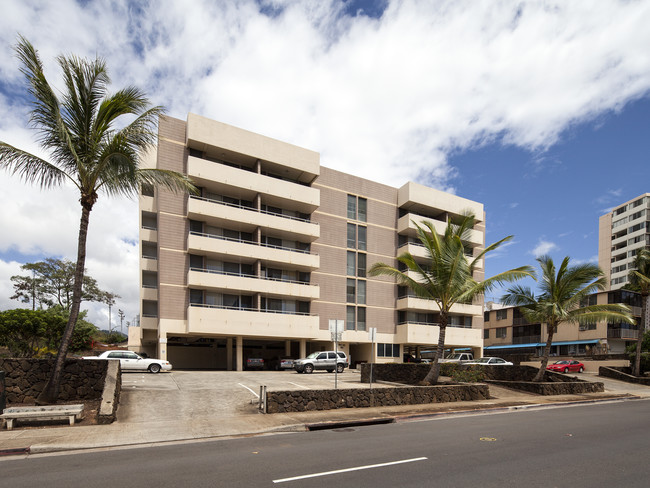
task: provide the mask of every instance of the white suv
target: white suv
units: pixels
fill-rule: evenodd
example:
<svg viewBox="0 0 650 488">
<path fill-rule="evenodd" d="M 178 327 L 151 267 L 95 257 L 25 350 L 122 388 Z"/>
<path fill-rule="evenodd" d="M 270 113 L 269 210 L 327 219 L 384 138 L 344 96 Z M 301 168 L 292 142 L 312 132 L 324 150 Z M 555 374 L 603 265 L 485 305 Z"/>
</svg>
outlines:
<svg viewBox="0 0 650 488">
<path fill-rule="evenodd" d="M 340 351 L 336 353 L 332 351 L 313 352 L 305 358 L 294 361 L 294 369 L 299 373 L 305 373 L 309 374 L 316 370 L 325 370 L 331 373 L 336 369 L 338 373 L 342 373 L 347 366 L 348 368 L 348 360 L 346 354 Z"/>
</svg>

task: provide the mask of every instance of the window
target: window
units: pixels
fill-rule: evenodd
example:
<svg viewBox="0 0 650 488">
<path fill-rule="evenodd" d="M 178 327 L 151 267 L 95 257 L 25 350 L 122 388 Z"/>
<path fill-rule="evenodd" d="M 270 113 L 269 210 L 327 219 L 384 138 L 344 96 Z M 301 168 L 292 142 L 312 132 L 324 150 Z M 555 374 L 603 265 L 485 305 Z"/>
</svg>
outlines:
<svg viewBox="0 0 650 488">
<path fill-rule="evenodd" d="M 490 335 L 490 329 L 484 329 L 484 339 L 489 339 Z"/>
<path fill-rule="evenodd" d="M 358 259 L 357 276 L 362 277 L 366 277 L 366 254 L 362 253 L 358 253 Z"/>
<path fill-rule="evenodd" d="M 352 251 L 348 251 L 347 254 L 347 275 L 350 276 L 355 276 L 356 274 L 356 253 Z"/>
<path fill-rule="evenodd" d="M 484 322 L 488 322 L 490 320 L 489 317 L 490 313 L 489 311 L 485 311 L 484 314 Z"/>
<path fill-rule="evenodd" d="M 348 306 L 346 312 L 346 330 L 356 330 L 356 307 L 352 306 Z"/>
<path fill-rule="evenodd" d="M 357 283 L 357 303 L 360 304 L 366 304 L 366 281 L 364 280 L 358 280 Z"/>
<path fill-rule="evenodd" d="M 503 320 L 507 319 L 507 309 L 501 309 L 496 311 L 496 319 L 499 320 Z"/>
<path fill-rule="evenodd" d="M 346 301 L 348 302 L 355 303 L 356 301 L 356 280 L 348 278 L 347 280 L 346 297 Z"/>
<path fill-rule="evenodd" d="M 363 222 L 367 222 L 367 199 L 353 195 L 348 194 L 347 199 L 347 218 L 351 220 L 358 220 Z"/>
<path fill-rule="evenodd" d="M 367 250 L 367 228 L 364 226 L 358 226 L 357 248 L 364 251 Z"/>
<path fill-rule="evenodd" d="M 502 339 L 507 337 L 507 329 L 506 327 L 502 327 L 500 328 L 496 328 L 496 338 L 498 338 Z"/>
<path fill-rule="evenodd" d="M 357 310 L 357 330 L 362 331 L 366 331 L 366 308 L 364 307 L 358 307 Z"/>
<path fill-rule="evenodd" d="M 400 344 L 387 344 L 377 343 L 377 357 L 392 357 L 396 358 L 400 357 Z"/>
<path fill-rule="evenodd" d="M 350 248 L 356 248 L 357 246 L 357 240 L 356 236 L 357 232 L 357 226 L 354 224 L 348 223 L 347 226 L 347 247 Z"/>
</svg>

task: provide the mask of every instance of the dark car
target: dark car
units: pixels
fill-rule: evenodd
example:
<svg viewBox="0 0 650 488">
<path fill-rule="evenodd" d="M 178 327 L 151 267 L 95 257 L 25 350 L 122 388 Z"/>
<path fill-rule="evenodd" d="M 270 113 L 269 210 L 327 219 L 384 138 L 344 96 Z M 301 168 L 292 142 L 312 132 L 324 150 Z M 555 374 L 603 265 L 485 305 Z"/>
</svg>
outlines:
<svg viewBox="0 0 650 488">
<path fill-rule="evenodd" d="M 251 357 L 246 359 L 246 368 L 249 369 L 264 369 L 265 361 L 263 358 L 255 357 Z"/>
<path fill-rule="evenodd" d="M 584 364 L 576 360 L 561 360 L 554 363 L 555 364 L 548 365 L 546 369 L 551 371 L 567 373 L 570 372 L 577 372 L 581 373 L 585 370 Z"/>
</svg>

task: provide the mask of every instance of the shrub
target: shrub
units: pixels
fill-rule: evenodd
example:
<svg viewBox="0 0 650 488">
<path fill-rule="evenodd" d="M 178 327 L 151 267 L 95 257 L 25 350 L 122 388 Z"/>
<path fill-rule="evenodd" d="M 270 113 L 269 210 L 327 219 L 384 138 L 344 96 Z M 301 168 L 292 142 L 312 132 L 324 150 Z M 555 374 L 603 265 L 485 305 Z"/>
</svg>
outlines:
<svg viewBox="0 0 650 488">
<path fill-rule="evenodd" d="M 453 381 L 468 383 L 481 382 L 485 380 L 485 374 L 482 368 L 470 365 L 471 366 L 465 366 L 455 363 L 441 363 L 441 370 L 440 374 L 443 376 L 447 376 L 451 377 Z"/>
</svg>

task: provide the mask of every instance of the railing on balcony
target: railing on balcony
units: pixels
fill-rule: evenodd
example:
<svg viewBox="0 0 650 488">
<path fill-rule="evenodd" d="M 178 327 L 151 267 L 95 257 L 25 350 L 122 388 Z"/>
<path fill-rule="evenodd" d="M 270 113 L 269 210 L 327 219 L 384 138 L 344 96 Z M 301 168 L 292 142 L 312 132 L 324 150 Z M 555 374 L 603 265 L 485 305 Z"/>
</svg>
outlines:
<svg viewBox="0 0 650 488">
<path fill-rule="evenodd" d="M 406 324 L 413 325 L 436 326 L 437 326 L 441 325 L 439 323 L 423 322 L 419 321 L 405 320 L 406 321 L 402 321 L 398 322 L 398 325 L 402 325 Z"/>
<path fill-rule="evenodd" d="M 532 325 L 526 318 L 522 317 L 515 317 L 517 318 L 513 318 L 513 325 L 517 325 L 515 326 L 522 325 Z"/>
<path fill-rule="evenodd" d="M 144 285 L 143 283 L 142 288 L 153 289 L 157 289 L 158 287 L 157 285 L 145 284 Z"/>
<path fill-rule="evenodd" d="M 157 227 L 145 225 L 142 225 L 141 228 L 146 230 L 157 231 Z"/>
<path fill-rule="evenodd" d="M 258 276 L 253 274 L 243 273 L 229 272 L 221 270 L 216 270 L 201 268 L 192 267 L 190 270 L 191 271 L 201 272 L 206 273 L 233 276 L 274 281 L 287 283 L 291 283 L 307 285 L 311 283 L 303 281 L 287 279 L 283 278 L 276 278 L 265 276 Z"/>
<path fill-rule="evenodd" d="M 158 258 L 157 256 L 153 255 L 144 254 L 143 253 L 142 258 L 146 259 L 157 260 Z"/>
<path fill-rule="evenodd" d="M 192 307 L 196 307 L 216 309 L 248 311 L 265 313 L 286 314 L 290 315 L 311 316 L 311 314 L 307 312 L 291 311 L 280 310 L 262 309 L 258 309 L 250 307 L 245 307 L 241 306 L 237 307 L 230 306 L 209 304 L 197 303 L 190 303 L 189 305 Z"/>
<path fill-rule="evenodd" d="M 192 235 L 234 242 L 277 249 L 306 254 L 310 254 L 317 255 L 316 253 L 311 253 L 310 249 L 305 250 L 274 245 L 269 244 L 265 243 L 259 243 L 239 238 L 234 238 L 209 234 L 204 233 L 195 231 L 190 231 L 190 235 Z"/>
<path fill-rule="evenodd" d="M 190 198 L 216 204 L 249 211 L 269 215 L 276 216 L 287 219 L 291 220 L 304 222 L 319 225 L 318 222 L 313 222 L 309 219 L 294 216 L 286 215 L 281 213 L 273 212 L 266 210 L 259 210 L 255 208 L 239 204 L 232 203 L 194 195 L 190 195 Z"/>
<path fill-rule="evenodd" d="M 520 344 L 537 343 L 541 342 L 541 335 L 531 335 L 529 336 L 525 336 L 513 337 L 512 342 L 514 344 Z"/>
<path fill-rule="evenodd" d="M 638 339 L 638 332 L 637 330 L 617 328 L 613 329 L 608 328 L 607 335 L 608 339 Z"/>
</svg>

